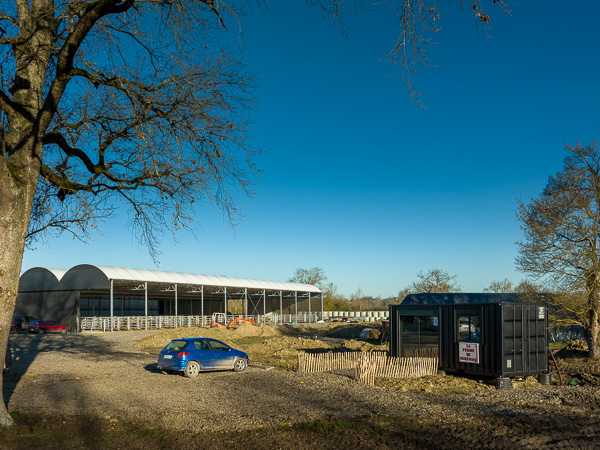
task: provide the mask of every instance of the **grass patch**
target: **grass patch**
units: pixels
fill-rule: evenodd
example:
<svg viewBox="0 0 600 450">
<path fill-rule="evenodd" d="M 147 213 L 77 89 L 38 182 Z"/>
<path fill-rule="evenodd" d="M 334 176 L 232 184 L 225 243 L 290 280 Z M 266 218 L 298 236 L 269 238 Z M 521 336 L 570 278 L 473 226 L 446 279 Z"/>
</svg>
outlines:
<svg viewBox="0 0 600 450">
<path fill-rule="evenodd" d="M 11 412 L 15 424 L 11 427 L 4 429 L 0 428 L 0 435 L 1 449 L 18 449 L 39 448 L 50 449 L 109 448 L 163 448 L 164 444 L 173 440 L 175 436 L 171 433 L 165 431 L 121 421 L 115 418 L 107 418 L 101 419 L 89 417 L 73 416 L 51 416 L 32 414 L 23 414 Z"/>
<path fill-rule="evenodd" d="M 548 346 L 553 349 L 561 349 L 567 346 L 568 344 L 568 342 L 551 342 L 553 343 L 548 343 Z"/>
<path fill-rule="evenodd" d="M 286 324 L 277 326 L 277 329 L 280 334 L 286 336 L 297 336 L 312 335 L 323 336 L 327 330 L 318 328 L 301 326 L 302 325 L 289 325 Z"/>
<path fill-rule="evenodd" d="M 239 431 L 184 433 L 155 428 L 143 423 L 133 423 L 112 417 L 93 417 L 28 414 L 12 414 L 16 425 L 6 429 L 0 428 L 0 446 L 1 450 L 33 449 L 78 449 L 82 448 L 101 449 L 112 449 L 187 448 L 219 449 L 230 447 L 239 448 L 289 448 L 289 439 L 303 444 L 296 448 L 317 448 L 330 444 L 332 433 L 342 446 L 351 449 L 357 435 L 380 434 L 382 430 L 373 430 L 369 421 L 318 421 L 300 424 L 292 424 L 286 423 L 278 427 L 270 427 Z"/>
</svg>

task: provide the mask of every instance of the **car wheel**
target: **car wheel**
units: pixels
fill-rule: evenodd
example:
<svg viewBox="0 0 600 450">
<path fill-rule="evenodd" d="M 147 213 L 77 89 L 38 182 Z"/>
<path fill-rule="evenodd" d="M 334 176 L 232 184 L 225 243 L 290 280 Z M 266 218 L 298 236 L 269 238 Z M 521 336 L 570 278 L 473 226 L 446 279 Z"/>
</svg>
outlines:
<svg viewBox="0 0 600 450">
<path fill-rule="evenodd" d="M 188 362 L 185 368 L 183 373 L 185 377 L 192 378 L 196 377 L 199 373 L 200 368 L 199 364 L 195 361 L 191 361 L 189 362 Z"/>
<path fill-rule="evenodd" d="M 239 358 L 237 358 L 234 362 L 233 370 L 237 372 L 241 372 L 245 370 L 247 366 L 247 363 L 245 358 L 241 357 Z"/>
<path fill-rule="evenodd" d="M 66 334 L 67 332 L 67 330 L 65 329 L 61 329 L 61 334 Z"/>
<path fill-rule="evenodd" d="M 38 334 L 42 335 L 43 333 L 44 335 L 44 330 L 40 328 L 38 331 Z"/>
</svg>

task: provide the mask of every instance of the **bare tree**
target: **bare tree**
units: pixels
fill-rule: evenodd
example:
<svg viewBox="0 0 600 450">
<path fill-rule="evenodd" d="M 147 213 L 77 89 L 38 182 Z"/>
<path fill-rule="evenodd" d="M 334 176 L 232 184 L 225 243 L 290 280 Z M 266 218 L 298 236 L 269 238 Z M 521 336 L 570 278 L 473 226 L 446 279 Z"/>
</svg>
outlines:
<svg viewBox="0 0 600 450">
<path fill-rule="evenodd" d="M 407 296 L 416 292 L 413 292 L 411 286 L 406 286 L 399 291 L 397 295 L 397 303 L 400 304 L 406 297 Z"/>
<path fill-rule="evenodd" d="M 517 216 L 525 238 L 518 245 L 517 267 L 526 274 L 544 282 L 558 292 L 575 293 L 556 297 L 558 304 L 580 316 L 584 311 L 589 318 L 584 325 L 589 341 L 589 349 L 591 358 L 600 358 L 600 155 L 597 142 L 593 142 L 585 148 L 580 144 L 565 147 L 568 154 L 565 158 L 562 171 L 550 177 L 542 193 L 528 202 L 519 202 Z M 580 310 L 581 304 L 578 293 L 582 293 L 585 300 L 585 311 Z"/>
<path fill-rule="evenodd" d="M 69 231 L 80 239 L 116 210 L 127 210 L 134 232 L 156 257 L 156 238 L 163 230 L 189 227 L 197 204 L 210 204 L 220 208 L 231 221 L 237 220 L 236 191 L 249 194 L 257 173 L 252 161 L 255 151 L 247 144 L 248 110 L 253 107 L 252 83 L 238 57 L 218 45 L 215 37 L 223 28 L 223 14 L 231 12 L 223 2 L 210 0 L 163 1 L 104 0 L 84 1 L 17 0 L 13 3 L 3 1 L 0 16 L 0 125 L 0 334 L 0 355 L 6 352 L 10 321 L 15 304 L 24 246 L 50 230 Z M 12 423 L 4 405 L 0 411 L 0 426 Z"/>
<path fill-rule="evenodd" d="M 291 282 L 301 283 L 313 285 L 324 291 L 326 290 L 327 277 L 322 267 L 314 267 L 310 269 L 304 269 L 300 268 L 296 269 L 294 275 L 288 280 Z"/>
<path fill-rule="evenodd" d="M 323 309 L 326 311 L 344 311 L 349 310 L 350 306 L 347 299 L 341 294 L 337 293 L 337 286 L 332 282 L 330 282 L 325 285 L 323 300 Z"/>
<path fill-rule="evenodd" d="M 439 269 L 431 269 L 425 273 L 421 272 L 417 273 L 418 280 L 415 281 L 401 292 L 401 294 L 416 293 L 426 292 L 435 293 L 461 292 L 461 288 L 456 282 L 457 275 L 449 275 L 447 271 Z"/>
<path fill-rule="evenodd" d="M 513 292 L 512 283 L 507 279 L 500 281 L 491 281 L 488 287 L 483 289 L 483 292 L 498 293 L 509 293 Z"/>
<path fill-rule="evenodd" d="M 414 90 L 414 84 L 417 76 L 424 67 L 431 67 L 432 65 L 427 55 L 427 46 L 433 43 L 432 36 L 441 30 L 441 11 L 436 0 L 387 0 L 381 3 L 391 3 L 398 17 L 399 25 L 398 39 L 387 55 L 389 61 L 397 65 L 398 70 L 411 97 L 416 103 L 420 104 L 419 100 L 420 94 Z M 471 10 L 477 22 L 483 24 L 486 35 L 488 34 L 488 27 L 491 22 L 491 18 L 487 13 L 487 5 L 492 3 L 502 11 L 509 14 L 508 5 L 500 0 L 485 1 L 481 0 L 470 0 L 466 2 L 459 2 L 461 8 L 467 8 Z"/>
<path fill-rule="evenodd" d="M 551 327 L 559 328 L 577 326 L 585 329 L 589 327 L 589 315 L 585 293 L 580 291 L 572 292 L 568 292 L 558 291 L 552 287 L 533 282 L 531 280 L 525 279 L 515 286 L 513 292 L 520 294 L 520 298 L 527 302 L 537 303 L 542 302 L 548 306 L 548 320 Z"/>
</svg>

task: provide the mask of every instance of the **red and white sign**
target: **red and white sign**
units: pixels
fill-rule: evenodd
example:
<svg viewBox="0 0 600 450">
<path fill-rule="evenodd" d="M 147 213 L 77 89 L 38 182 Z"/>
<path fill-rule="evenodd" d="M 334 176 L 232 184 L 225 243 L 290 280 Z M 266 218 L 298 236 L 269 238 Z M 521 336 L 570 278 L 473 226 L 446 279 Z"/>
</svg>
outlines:
<svg viewBox="0 0 600 450">
<path fill-rule="evenodd" d="M 459 362 L 463 362 L 479 364 L 479 344 L 475 343 L 459 342 Z"/>
</svg>

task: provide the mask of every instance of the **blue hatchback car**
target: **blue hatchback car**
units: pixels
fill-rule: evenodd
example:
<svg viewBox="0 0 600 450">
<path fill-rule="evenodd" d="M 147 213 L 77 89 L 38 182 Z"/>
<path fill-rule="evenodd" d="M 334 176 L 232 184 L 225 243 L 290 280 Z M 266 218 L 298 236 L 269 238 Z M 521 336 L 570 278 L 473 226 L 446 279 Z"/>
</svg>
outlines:
<svg viewBox="0 0 600 450">
<path fill-rule="evenodd" d="M 200 371 L 225 370 L 233 370 L 241 373 L 247 366 L 249 362 L 248 355 L 244 352 L 237 350 L 218 340 L 209 338 L 195 337 L 173 340 L 162 349 L 158 358 L 157 367 L 164 373 L 180 372 L 185 376 L 191 378 L 196 377 Z"/>
</svg>

